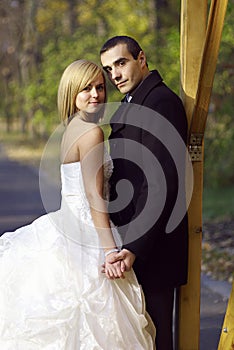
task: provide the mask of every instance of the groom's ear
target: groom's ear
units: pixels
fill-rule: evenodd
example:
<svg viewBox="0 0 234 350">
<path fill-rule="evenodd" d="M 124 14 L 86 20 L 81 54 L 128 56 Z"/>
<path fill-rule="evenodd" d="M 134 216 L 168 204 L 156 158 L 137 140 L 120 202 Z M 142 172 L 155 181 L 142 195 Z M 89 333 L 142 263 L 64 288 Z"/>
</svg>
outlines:
<svg viewBox="0 0 234 350">
<path fill-rule="evenodd" d="M 140 51 L 138 57 L 138 59 L 143 69 L 144 66 L 147 66 L 146 57 L 145 53 L 143 52 L 145 51 Z"/>
</svg>

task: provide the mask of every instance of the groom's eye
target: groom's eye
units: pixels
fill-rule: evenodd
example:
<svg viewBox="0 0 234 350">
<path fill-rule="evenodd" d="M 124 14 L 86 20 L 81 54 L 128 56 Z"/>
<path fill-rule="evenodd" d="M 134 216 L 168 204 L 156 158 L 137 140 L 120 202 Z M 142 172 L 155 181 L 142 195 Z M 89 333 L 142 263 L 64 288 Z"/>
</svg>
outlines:
<svg viewBox="0 0 234 350">
<path fill-rule="evenodd" d="M 125 65 L 126 61 L 127 60 L 121 60 L 120 62 L 119 60 L 119 65 L 120 67 Z"/>
</svg>

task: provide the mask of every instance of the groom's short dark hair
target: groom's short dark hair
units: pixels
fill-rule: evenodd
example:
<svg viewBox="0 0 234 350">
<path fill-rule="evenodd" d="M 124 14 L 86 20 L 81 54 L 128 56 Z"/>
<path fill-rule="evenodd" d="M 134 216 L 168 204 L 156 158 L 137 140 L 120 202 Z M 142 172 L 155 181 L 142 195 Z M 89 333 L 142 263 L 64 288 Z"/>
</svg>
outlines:
<svg viewBox="0 0 234 350">
<path fill-rule="evenodd" d="M 106 41 L 102 47 L 100 51 L 100 55 L 101 54 L 105 52 L 119 44 L 126 44 L 129 52 L 133 57 L 136 60 L 139 54 L 142 50 L 140 46 L 136 40 L 128 36 L 115 36 Z"/>
</svg>

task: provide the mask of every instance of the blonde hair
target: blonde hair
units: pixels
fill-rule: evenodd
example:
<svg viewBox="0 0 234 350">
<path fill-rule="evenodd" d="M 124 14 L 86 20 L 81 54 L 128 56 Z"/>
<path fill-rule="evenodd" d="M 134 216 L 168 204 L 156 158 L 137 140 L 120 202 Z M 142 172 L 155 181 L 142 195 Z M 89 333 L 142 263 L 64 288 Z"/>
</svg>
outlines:
<svg viewBox="0 0 234 350">
<path fill-rule="evenodd" d="M 102 74 L 105 83 L 105 78 L 104 73 L 101 67 L 94 63 L 90 61 L 86 60 L 77 60 L 70 64 L 64 71 L 59 84 L 57 100 L 58 109 L 61 120 L 66 124 L 68 123 L 70 117 L 74 115 L 77 111 L 75 103 L 76 98 L 78 93 L 82 91 L 86 87 L 101 74 Z M 105 85 L 105 94 L 106 92 L 106 83 Z"/>
</svg>

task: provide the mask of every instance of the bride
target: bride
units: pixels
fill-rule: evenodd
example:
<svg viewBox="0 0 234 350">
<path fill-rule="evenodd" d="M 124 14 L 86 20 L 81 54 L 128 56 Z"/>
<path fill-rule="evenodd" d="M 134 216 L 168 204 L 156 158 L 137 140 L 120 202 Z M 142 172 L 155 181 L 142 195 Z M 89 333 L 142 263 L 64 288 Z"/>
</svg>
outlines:
<svg viewBox="0 0 234 350">
<path fill-rule="evenodd" d="M 122 350 L 154 350 L 155 329 L 145 309 L 144 297 L 133 270 L 125 272 L 124 262 L 109 263 L 121 245 L 117 230 L 110 223 L 106 208 L 106 201 L 108 197 L 108 182 L 112 169 L 112 162 L 103 145 L 104 139 L 102 129 L 96 124 L 102 115 L 106 98 L 105 78 L 102 69 L 91 61 L 79 60 L 69 65 L 63 73 L 58 90 L 58 109 L 61 117 L 66 126 L 61 145 L 61 163 L 62 201 L 60 210 L 42 216 L 29 225 L 7 233 L 0 237 L 0 350 Z M 100 270 L 103 263 L 105 264 L 105 274 Z"/>
</svg>

